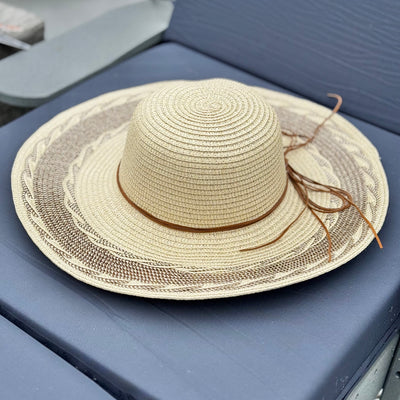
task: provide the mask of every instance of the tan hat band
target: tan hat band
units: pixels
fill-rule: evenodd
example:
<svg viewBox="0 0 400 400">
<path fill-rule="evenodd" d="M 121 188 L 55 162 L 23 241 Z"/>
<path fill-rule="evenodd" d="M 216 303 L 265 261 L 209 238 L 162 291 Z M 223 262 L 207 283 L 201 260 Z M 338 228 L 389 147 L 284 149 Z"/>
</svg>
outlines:
<svg viewBox="0 0 400 400">
<path fill-rule="evenodd" d="M 339 109 L 342 103 L 342 97 L 336 94 L 328 94 L 329 97 L 336 98 L 337 104 L 329 115 L 316 127 L 311 136 L 307 137 L 293 133 L 282 131 L 282 134 L 291 138 L 291 143 L 284 149 L 284 157 L 287 177 L 284 189 L 280 197 L 272 207 L 265 213 L 253 219 L 234 224 L 214 227 L 203 228 L 186 226 L 174 223 L 158 218 L 142 208 L 132 201 L 123 189 L 119 178 L 120 164 L 118 166 L 116 176 L 119 190 L 127 202 L 146 217 L 155 222 L 161 225 L 169 228 L 188 232 L 205 233 L 226 231 L 243 228 L 262 220 L 271 214 L 283 201 L 287 192 L 289 179 L 304 204 L 304 208 L 290 224 L 273 240 L 258 246 L 241 249 L 240 251 L 256 250 L 274 243 L 283 237 L 288 231 L 299 219 L 307 208 L 310 211 L 325 231 L 328 243 L 328 258 L 330 262 L 332 258 L 332 243 L 329 231 L 324 223 L 315 212 L 326 213 L 334 213 L 343 211 L 351 207 L 355 208 L 374 234 L 380 248 L 382 248 L 381 242 L 374 228 L 371 223 L 365 216 L 360 209 L 353 201 L 351 194 L 345 190 L 315 181 L 303 175 L 297 171 L 290 165 L 286 156 L 290 152 L 305 146 L 313 141 L 321 128 Z M 324 207 L 311 200 L 309 196 L 309 192 L 324 192 L 334 196 L 341 200 L 342 206 L 334 208 Z M 301 142 L 296 142 L 300 138 L 304 140 Z"/>
<path fill-rule="evenodd" d="M 189 232 L 205 233 L 226 231 L 230 230 L 239 229 L 255 223 L 265 218 L 271 214 L 282 202 L 287 192 L 288 184 L 289 179 L 286 180 L 286 184 L 282 194 L 275 204 L 265 213 L 253 219 L 239 223 L 228 225 L 216 227 L 204 228 L 199 228 L 181 225 L 169 222 L 161 219 L 153 215 L 142 208 L 133 202 L 124 191 L 120 182 L 119 173 L 120 167 L 120 163 L 118 166 L 116 175 L 118 187 L 121 193 L 128 203 L 145 216 L 155 222 L 166 227 L 178 230 Z"/>
</svg>

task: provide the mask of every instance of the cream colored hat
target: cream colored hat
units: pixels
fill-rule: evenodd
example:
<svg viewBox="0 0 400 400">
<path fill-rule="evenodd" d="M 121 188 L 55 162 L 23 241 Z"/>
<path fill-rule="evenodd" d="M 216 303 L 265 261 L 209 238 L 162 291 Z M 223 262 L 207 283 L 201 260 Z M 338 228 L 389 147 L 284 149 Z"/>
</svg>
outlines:
<svg viewBox="0 0 400 400">
<path fill-rule="evenodd" d="M 347 262 L 366 248 L 383 224 L 388 204 L 387 181 L 376 149 L 355 127 L 340 116 L 321 106 L 292 96 L 223 79 L 199 81 L 171 81 L 145 85 L 102 95 L 59 114 L 33 134 L 19 150 L 12 172 L 12 190 L 17 213 L 32 240 L 57 266 L 83 282 L 111 291 L 144 297 L 178 299 L 199 299 L 235 296 L 273 289 L 309 279 L 327 272 Z"/>
</svg>

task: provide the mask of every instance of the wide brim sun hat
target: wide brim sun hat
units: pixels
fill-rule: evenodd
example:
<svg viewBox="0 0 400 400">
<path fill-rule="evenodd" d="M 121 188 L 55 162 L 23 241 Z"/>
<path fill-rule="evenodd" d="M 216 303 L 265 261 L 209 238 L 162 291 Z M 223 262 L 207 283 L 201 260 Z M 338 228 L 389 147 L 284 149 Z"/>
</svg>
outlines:
<svg viewBox="0 0 400 400">
<path fill-rule="evenodd" d="M 102 95 L 62 112 L 32 134 L 18 152 L 12 171 L 12 191 L 17 214 L 29 235 L 44 254 L 63 270 L 83 282 L 110 291 L 143 297 L 173 299 L 200 299 L 236 296 L 274 289 L 307 280 L 337 268 L 356 256 L 369 245 L 383 224 L 388 206 L 388 190 L 386 178 L 377 150 L 361 132 L 341 116 L 315 103 L 289 95 L 224 79 L 212 79 L 201 81 L 169 81 L 143 85 Z"/>
</svg>

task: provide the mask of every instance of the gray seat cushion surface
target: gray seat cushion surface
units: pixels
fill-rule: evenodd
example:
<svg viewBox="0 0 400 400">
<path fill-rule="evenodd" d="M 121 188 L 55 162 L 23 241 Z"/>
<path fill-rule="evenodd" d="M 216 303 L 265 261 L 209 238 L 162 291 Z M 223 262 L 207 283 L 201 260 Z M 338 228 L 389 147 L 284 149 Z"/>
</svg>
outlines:
<svg viewBox="0 0 400 400">
<path fill-rule="evenodd" d="M 197 79 L 213 77 L 225 77 L 278 90 L 276 86 L 225 64 L 173 43 L 165 43 L 142 53 L 81 84 L 54 100 L 0 129 L 0 222 L 0 258 L 1 262 L 0 305 L 4 315 L 15 320 L 33 334 L 45 338 L 47 346 L 64 355 L 65 359 L 86 370 L 118 398 L 128 394 L 136 399 L 245 399 L 330 400 L 341 398 L 361 375 L 398 323 L 396 319 L 400 309 L 399 286 L 400 282 L 399 263 L 400 209 L 394 206 L 400 202 L 400 185 L 398 157 L 400 137 L 354 118 L 349 118 L 378 148 L 387 174 L 391 191 L 391 205 L 386 222 L 381 232 L 384 250 L 380 251 L 375 243 L 346 265 L 321 277 L 279 290 L 243 297 L 212 301 L 182 302 L 143 299 L 115 294 L 88 286 L 74 279 L 53 265 L 33 244 L 15 215 L 11 197 L 10 180 L 11 167 L 17 150 L 30 134 L 60 111 L 104 92 L 155 81 L 171 79 Z"/>
<path fill-rule="evenodd" d="M 39 400 L 48 399 L 67 400 L 76 399 L 99 400 L 112 400 L 112 396 L 103 390 L 91 380 L 30 336 L 4 318 L 0 316 L 0 398 L 6 400 Z"/>
</svg>

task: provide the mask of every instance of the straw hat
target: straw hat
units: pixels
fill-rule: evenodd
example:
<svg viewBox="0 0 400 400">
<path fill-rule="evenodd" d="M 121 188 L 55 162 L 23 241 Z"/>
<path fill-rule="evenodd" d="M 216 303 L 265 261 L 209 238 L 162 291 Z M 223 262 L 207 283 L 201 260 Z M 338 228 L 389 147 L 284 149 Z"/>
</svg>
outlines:
<svg viewBox="0 0 400 400">
<path fill-rule="evenodd" d="M 105 94 L 63 112 L 37 130 L 24 144 L 17 155 L 12 172 L 12 191 L 17 214 L 33 241 L 60 268 L 83 282 L 114 292 L 154 298 L 199 299 L 235 296 L 273 289 L 316 277 L 345 263 L 366 248 L 374 236 L 367 219 L 378 232 L 384 221 L 388 204 L 387 181 L 376 149 L 353 125 L 337 114 L 328 120 L 330 109 L 292 96 L 223 79 L 198 81 L 172 81 L 150 84 Z M 340 193 L 348 191 L 355 205 L 336 212 L 320 212 L 310 209 L 312 203 L 323 209 L 339 209 L 342 204 Z M 305 142 L 319 125 L 319 131 L 314 140 L 289 152 L 285 150 L 297 143 Z M 328 191 L 311 189 L 316 182 L 323 188 L 340 188 L 337 196 Z M 297 182 L 288 174 L 296 170 Z"/>
</svg>

